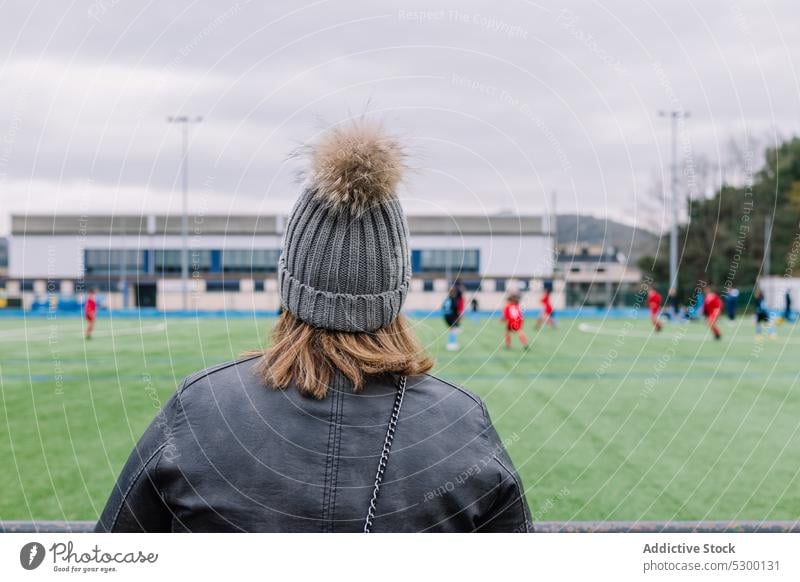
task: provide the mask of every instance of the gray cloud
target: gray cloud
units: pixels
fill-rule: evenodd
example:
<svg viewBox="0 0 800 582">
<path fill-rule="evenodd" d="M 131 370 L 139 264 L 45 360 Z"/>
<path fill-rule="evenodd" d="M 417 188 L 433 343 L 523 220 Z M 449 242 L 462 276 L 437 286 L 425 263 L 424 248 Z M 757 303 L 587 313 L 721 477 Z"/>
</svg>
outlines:
<svg viewBox="0 0 800 582">
<path fill-rule="evenodd" d="M 0 43 L 5 60 L 0 63 L 0 195 L 5 209 L 43 211 L 81 206 L 100 211 L 177 210 L 178 132 L 163 121 L 168 114 L 202 114 L 206 120 L 194 130 L 191 153 L 192 201 L 208 210 L 269 211 L 289 208 L 297 189 L 287 153 L 328 124 L 367 110 L 406 138 L 415 165 L 402 194 L 411 211 L 542 211 L 549 203 L 551 190 L 559 191 L 559 210 L 591 212 L 636 221 L 645 211 L 647 191 L 668 162 L 668 127 L 655 114 L 661 108 L 682 107 L 693 111 L 686 129 L 693 151 L 717 160 L 730 136 L 756 135 L 764 143 L 798 132 L 798 79 L 794 64 L 800 54 L 792 2 L 628 2 L 536 4 L 531 2 L 393 2 L 233 3 L 194 2 L 144 3 L 122 0 L 64 3 L 53 0 L 33 4 L 23 1 L 5 3 L 0 21 Z"/>
</svg>

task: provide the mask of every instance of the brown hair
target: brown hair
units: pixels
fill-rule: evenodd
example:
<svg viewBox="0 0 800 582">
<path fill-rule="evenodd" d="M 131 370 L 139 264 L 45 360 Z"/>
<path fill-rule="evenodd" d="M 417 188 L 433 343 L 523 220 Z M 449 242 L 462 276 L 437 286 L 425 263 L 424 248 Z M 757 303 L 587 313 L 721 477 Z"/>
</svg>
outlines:
<svg viewBox="0 0 800 582">
<path fill-rule="evenodd" d="M 264 352 L 257 366 L 265 382 L 276 389 L 285 389 L 292 385 L 305 395 L 321 400 L 326 396 L 333 371 L 338 370 L 352 382 L 356 393 L 363 388 L 365 376 L 387 373 L 414 375 L 426 373 L 432 368 L 433 362 L 415 336 L 406 318 L 401 314 L 388 325 L 374 332 L 347 332 L 315 328 L 298 319 L 288 311 L 283 311 L 272 331 L 272 347 Z"/>
</svg>

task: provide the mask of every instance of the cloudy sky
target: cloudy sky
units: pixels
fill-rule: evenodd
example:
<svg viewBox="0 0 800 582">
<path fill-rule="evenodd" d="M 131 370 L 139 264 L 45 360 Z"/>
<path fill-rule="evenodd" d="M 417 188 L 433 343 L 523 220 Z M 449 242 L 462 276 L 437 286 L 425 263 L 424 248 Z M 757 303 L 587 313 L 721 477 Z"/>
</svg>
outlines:
<svg viewBox="0 0 800 582">
<path fill-rule="evenodd" d="M 764 144 L 800 131 L 800 83 L 795 63 L 800 55 L 796 1 L 664 1 L 501 2 L 249 2 L 96 0 L 92 2 L 14 0 L 0 3 L 0 234 L 6 230 L 8 212 L 179 212 L 180 131 L 165 121 L 170 114 L 202 115 L 203 121 L 192 129 L 190 156 L 191 205 L 195 211 L 249 213 L 287 210 L 297 192 L 298 162 L 287 155 L 328 125 L 365 113 L 379 118 L 406 141 L 414 166 L 400 194 L 410 212 L 540 212 L 549 209 L 555 191 L 559 212 L 584 212 L 636 222 L 652 219 L 652 188 L 669 165 L 669 123 L 657 116 L 660 108 L 691 111 L 681 131 L 680 157 L 701 156 L 715 164 L 724 160 L 729 142 L 755 136 Z"/>
</svg>

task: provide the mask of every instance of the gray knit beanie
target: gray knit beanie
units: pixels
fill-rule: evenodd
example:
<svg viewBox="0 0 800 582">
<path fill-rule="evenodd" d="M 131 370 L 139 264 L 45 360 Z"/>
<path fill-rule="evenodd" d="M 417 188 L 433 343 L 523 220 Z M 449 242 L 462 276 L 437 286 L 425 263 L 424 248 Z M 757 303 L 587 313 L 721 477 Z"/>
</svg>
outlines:
<svg viewBox="0 0 800 582">
<path fill-rule="evenodd" d="M 407 294 L 411 276 L 407 223 L 395 191 L 404 167 L 403 150 L 395 139 L 384 132 L 381 126 L 361 119 L 327 130 L 321 139 L 307 148 L 311 165 L 306 186 L 288 218 L 278 270 L 278 285 L 283 306 L 299 319 L 315 327 L 350 332 L 370 332 L 386 326 L 398 316 Z"/>
</svg>

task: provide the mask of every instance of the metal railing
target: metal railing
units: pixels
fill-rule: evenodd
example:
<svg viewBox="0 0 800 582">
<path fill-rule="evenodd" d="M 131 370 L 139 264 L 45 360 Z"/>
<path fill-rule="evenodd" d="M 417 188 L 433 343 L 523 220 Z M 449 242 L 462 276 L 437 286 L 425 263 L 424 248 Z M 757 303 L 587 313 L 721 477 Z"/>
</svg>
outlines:
<svg viewBox="0 0 800 582">
<path fill-rule="evenodd" d="M 650 521 L 586 521 L 566 522 L 547 521 L 535 523 L 536 533 L 791 533 L 800 533 L 800 521 L 672 521 L 668 522 Z M 96 522 L 90 521 L 0 521 L 0 533 L 85 533 L 93 531 Z"/>
</svg>

